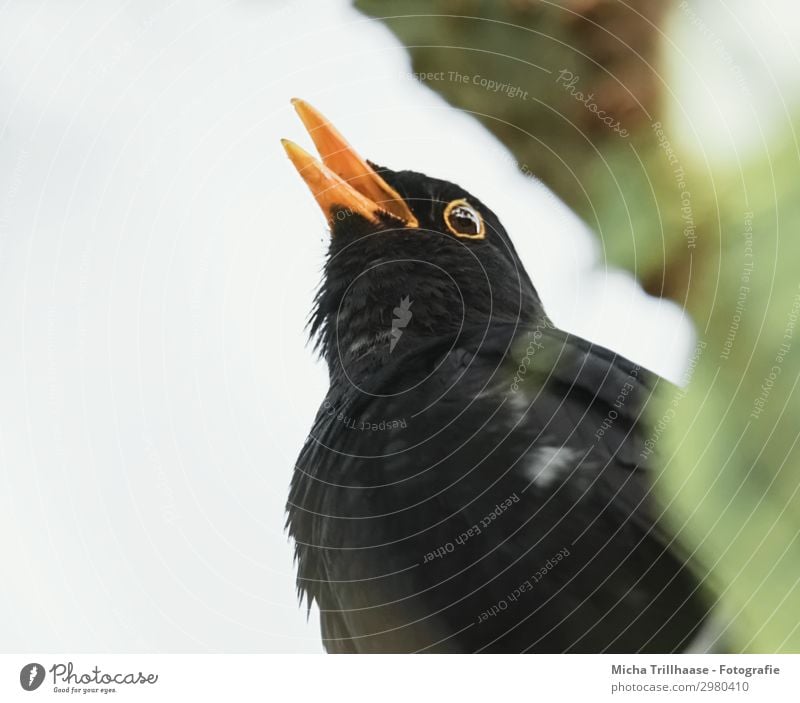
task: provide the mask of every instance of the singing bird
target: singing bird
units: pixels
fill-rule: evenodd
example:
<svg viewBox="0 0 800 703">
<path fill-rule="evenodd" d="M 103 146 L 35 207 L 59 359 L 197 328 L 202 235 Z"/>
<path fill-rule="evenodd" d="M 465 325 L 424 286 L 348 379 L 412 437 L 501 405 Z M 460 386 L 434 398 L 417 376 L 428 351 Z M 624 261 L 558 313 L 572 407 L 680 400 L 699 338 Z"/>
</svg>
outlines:
<svg viewBox="0 0 800 703">
<path fill-rule="evenodd" d="M 328 366 L 330 386 L 295 466 L 287 506 L 287 527 L 295 545 L 298 591 L 309 607 L 318 603 L 324 647 L 330 652 L 674 652 L 686 649 L 708 614 L 698 579 L 666 529 L 651 487 L 661 468 L 650 419 L 654 393 L 668 382 L 615 353 L 554 327 L 499 218 L 477 198 L 455 184 L 410 171 L 393 171 L 362 159 L 325 117 L 307 103 L 296 98 L 293 103 L 319 154 L 318 159 L 286 139 L 284 149 L 326 216 L 331 234 L 323 278 L 310 321 L 311 334 Z"/>
</svg>

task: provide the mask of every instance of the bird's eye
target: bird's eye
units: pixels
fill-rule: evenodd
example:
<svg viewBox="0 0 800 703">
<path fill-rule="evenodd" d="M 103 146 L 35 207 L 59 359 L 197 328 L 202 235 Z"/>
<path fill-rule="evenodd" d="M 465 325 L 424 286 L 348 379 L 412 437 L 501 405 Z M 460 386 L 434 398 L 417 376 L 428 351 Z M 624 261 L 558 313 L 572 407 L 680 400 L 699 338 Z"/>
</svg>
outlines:
<svg viewBox="0 0 800 703">
<path fill-rule="evenodd" d="M 485 228 L 483 219 L 480 214 L 470 203 L 463 199 L 458 199 L 449 203 L 445 209 L 444 214 L 445 223 L 450 231 L 457 236 L 462 238 L 477 239 L 481 239 L 485 238 Z"/>
</svg>

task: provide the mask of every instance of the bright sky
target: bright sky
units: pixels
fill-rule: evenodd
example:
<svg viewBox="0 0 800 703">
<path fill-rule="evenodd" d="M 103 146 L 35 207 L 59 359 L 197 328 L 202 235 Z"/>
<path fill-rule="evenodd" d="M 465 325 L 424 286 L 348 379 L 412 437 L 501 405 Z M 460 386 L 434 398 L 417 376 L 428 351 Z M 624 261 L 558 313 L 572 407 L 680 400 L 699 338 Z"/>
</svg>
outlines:
<svg viewBox="0 0 800 703">
<path fill-rule="evenodd" d="M 0 649 L 23 651 L 321 651 L 316 619 L 307 620 L 296 604 L 292 556 L 283 528 L 285 499 L 293 464 L 327 384 L 326 372 L 307 347 L 304 329 L 327 243 L 323 218 L 281 150 L 279 137 L 310 143 L 288 103 L 291 96 L 303 96 L 330 117 L 365 156 L 394 168 L 411 168 L 460 183 L 499 213 L 554 320 L 563 327 L 604 344 L 675 380 L 681 376 L 692 335 L 678 307 L 644 296 L 629 275 L 603 268 L 600 245 L 551 194 L 516 170 L 510 156 L 474 121 L 410 78 L 406 55 L 389 32 L 341 2 L 16 2 L 0 9 L 0 315 L 6 340 L 0 349 L 0 527 L 8 565 L 0 591 Z"/>
</svg>

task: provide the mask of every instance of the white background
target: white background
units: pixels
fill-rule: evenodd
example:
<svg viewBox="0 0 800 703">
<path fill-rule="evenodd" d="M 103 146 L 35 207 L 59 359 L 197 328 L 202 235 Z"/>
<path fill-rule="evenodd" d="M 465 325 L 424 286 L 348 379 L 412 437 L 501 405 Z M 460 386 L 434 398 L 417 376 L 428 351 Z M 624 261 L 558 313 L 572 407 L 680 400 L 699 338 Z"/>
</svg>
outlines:
<svg viewBox="0 0 800 703">
<path fill-rule="evenodd" d="M 320 651 L 316 619 L 297 607 L 290 545 L 284 533 L 284 505 L 293 463 L 326 387 L 327 373 L 306 345 L 305 325 L 327 244 L 323 218 L 281 150 L 279 137 L 310 143 L 287 101 L 301 95 L 325 112 L 366 156 L 394 168 L 411 168 L 458 182 L 493 208 L 507 227 L 552 317 L 559 325 L 612 347 L 674 380 L 680 378 L 692 342 L 690 328 L 677 306 L 645 297 L 628 275 L 603 268 L 601 246 L 543 187 L 518 172 L 511 158 L 470 116 L 456 111 L 410 77 L 406 54 L 387 30 L 341 2 L 38 2 L 11 0 L 0 9 L 0 502 L 0 541 L 4 565 L 0 591 L 0 651 Z"/>
</svg>

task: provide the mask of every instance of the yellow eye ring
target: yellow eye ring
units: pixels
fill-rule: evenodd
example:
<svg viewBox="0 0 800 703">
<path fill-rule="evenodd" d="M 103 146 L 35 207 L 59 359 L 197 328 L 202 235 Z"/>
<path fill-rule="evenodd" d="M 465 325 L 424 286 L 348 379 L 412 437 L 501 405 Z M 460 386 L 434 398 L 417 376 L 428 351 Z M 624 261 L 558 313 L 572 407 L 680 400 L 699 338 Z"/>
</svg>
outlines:
<svg viewBox="0 0 800 703">
<path fill-rule="evenodd" d="M 450 202 L 445 208 L 443 217 L 447 227 L 456 237 L 477 240 L 484 239 L 486 235 L 484 221 L 479 212 L 466 199 L 457 199 Z M 465 227 L 474 227 L 476 231 L 464 231 Z M 459 224 L 463 226 L 459 230 Z"/>
</svg>

